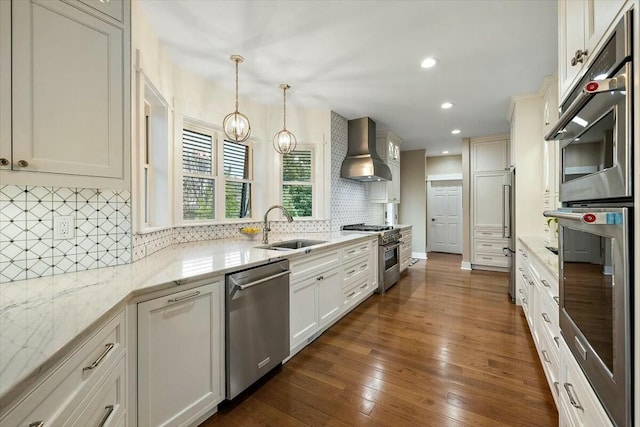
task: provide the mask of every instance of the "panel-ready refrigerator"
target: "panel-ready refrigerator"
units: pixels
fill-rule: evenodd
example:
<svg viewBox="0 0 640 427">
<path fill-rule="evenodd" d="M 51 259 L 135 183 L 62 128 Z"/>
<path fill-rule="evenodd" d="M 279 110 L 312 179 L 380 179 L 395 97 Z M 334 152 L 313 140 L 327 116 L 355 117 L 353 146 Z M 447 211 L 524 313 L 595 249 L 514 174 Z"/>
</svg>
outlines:
<svg viewBox="0 0 640 427">
<path fill-rule="evenodd" d="M 516 185 L 515 167 L 509 167 L 505 176 L 505 181 L 503 185 L 502 202 L 502 237 L 507 241 L 507 246 L 503 248 L 504 255 L 509 258 L 509 269 L 510 273 L 508 293 L 511 300 L 514 304 L 516 301 L 516 265 L 515 251 L 516 247 L 515 228 L 515 191 Z"/>
</svg>

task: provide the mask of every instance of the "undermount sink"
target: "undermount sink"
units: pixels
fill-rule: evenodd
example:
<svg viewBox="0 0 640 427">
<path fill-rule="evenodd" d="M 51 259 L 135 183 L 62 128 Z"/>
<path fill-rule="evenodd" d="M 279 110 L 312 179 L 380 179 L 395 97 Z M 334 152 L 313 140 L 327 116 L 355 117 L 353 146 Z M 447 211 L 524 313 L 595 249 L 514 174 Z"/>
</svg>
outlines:
<svg viewBox="0 0 640 427">
<path fill-rule="evenodd" d="M 277 242 L 271 244 L 260 246 L 255 247 L 261 249 L 276 250 L 280 250 L 282 251 L 299 249 L 312 246 L 318 245 L 326 242 L 327 241 L 311 240 L 291 240 L 287 241 Z"/>
</svg>

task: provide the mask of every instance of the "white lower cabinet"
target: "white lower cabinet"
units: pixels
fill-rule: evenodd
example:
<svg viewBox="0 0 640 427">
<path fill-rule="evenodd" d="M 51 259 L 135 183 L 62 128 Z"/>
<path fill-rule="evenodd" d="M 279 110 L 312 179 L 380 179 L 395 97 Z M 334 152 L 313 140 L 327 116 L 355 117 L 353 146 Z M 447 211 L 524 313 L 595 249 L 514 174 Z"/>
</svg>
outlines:
<svg viewBox="0 0 640 427">
<path fill-rule="evenodd" d="M 138 318 L 138 364 L 138 426 L 181 426 L 191 424 L 215 408 L 224 398 L 224 340 L 223 277 L 208 279 L 207 284 L 139 303 L 137 308 Z"/>
<path fill-rule="evenodd" d="M 333 324 L 339 317 L 345 314 L 372 293 L 377 283 L 377 275 L 372 273 L 372 269 L 377 271 L 377 238 L 346 246 L 341 249 L 328 250 L 309 255 L 305 255 L 290 261 L 291 278 L 290 285 L 290 357 L 307 345 L 313 338 Z M 375 250 L 375 257 L 371 254 Z"/>
<path fill-rule="evenodd" d="M 558 279 L 551 276 L 537 257 L 520 242 L 518 250 L 518 262 L 520 266 L 517 272 L 518 294 L 549 386 L 559 412 L 560 426 L 583 427 L 606 427 L 612 425 L 603 407 L 561 335 L 559 324 L 559 312 Z"/>
<path fill-rule="evenodd" d="M 401 273 L 407 270 L 411 260 L 412 250 L 412 231 L 409 227 L 409 229 L 402 229 L 401 234 L 402 242 L 400 246 L 400 271 Z"/>
<path fill-rule="evenodd" d="M 39 383 L 16 402 L 0 409 L 0 426 L 53 426 L 68 425 L 87 426 L 84 420 L 90 419 L 97 404 L 104 405 L 102 415 L 106 414 L 106 407 L 113 405 L 114 409 L 104 425 L 109 425 L 125 412 L 126 392 L 125 384 L 126 366 L 126 331 L 125 312 L 121 311 L 84 342 Z"/>
</svg>

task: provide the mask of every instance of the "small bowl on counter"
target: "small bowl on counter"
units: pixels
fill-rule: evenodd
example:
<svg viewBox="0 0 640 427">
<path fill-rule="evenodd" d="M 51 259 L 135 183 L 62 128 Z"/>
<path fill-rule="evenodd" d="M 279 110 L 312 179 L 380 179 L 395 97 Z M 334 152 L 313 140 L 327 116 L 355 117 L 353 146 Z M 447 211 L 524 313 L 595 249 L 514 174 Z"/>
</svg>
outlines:
<svg viewBox="0 0 640 427">
<path fill-rule="evenodd" d="M 260 234 L 262 230 L 260 228 L 252 227 L 245 227 L 239 229 L 239 232 L 249 240 L 255 240 L 256 237 Z"/>
</svg>

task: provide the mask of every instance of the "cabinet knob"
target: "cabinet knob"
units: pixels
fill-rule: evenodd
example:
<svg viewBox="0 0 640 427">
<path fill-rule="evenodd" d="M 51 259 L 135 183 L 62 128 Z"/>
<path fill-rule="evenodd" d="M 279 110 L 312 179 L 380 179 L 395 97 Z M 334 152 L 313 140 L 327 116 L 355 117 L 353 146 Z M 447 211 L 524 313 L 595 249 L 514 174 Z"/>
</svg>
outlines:
<svg viewBox="0 0 640 427">
<path fill-rule="evenodd" d="M 0 166 L 8 166 L 10 162 L 9 161 L 8 159 L 4 158 L 0 158 Z"/>
<path fill-rule="evenodd" d="M 571 66 L 575 66 L 579 63 L 584 63 L 585 58 L 588 54 L 588 50 L 582 50 L 580 49 L 576 51 L 574 56 L 571 60 Z"/>
<path fill-rule="evenodd" d="M 16 166 L 23 168 L 29 166 L 29 163 L 25 160 L 19 160 L 16 164 L 18 165 Z"/>
</svg>

